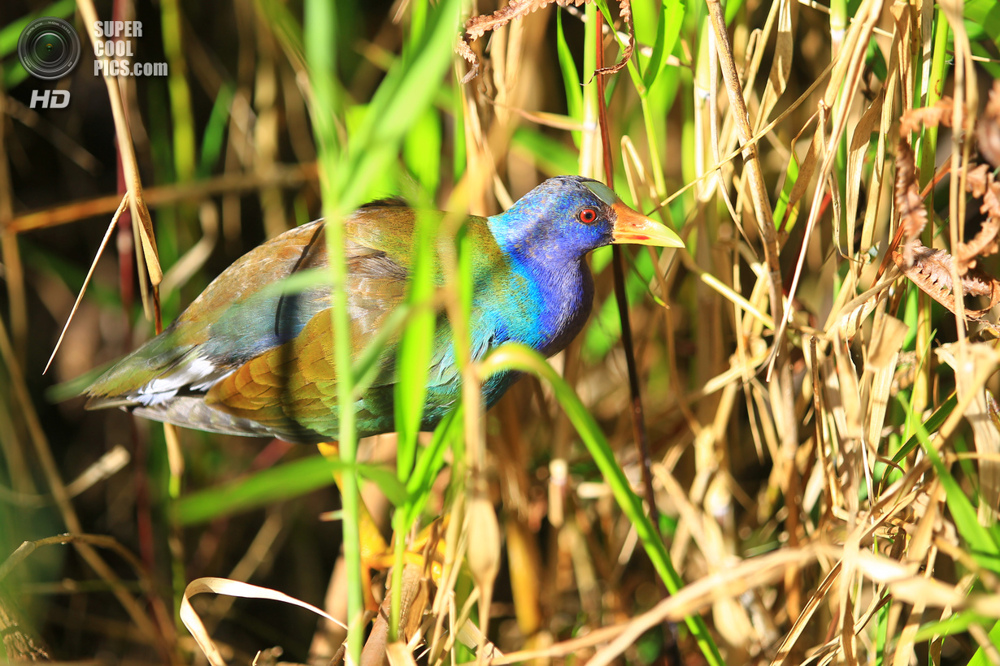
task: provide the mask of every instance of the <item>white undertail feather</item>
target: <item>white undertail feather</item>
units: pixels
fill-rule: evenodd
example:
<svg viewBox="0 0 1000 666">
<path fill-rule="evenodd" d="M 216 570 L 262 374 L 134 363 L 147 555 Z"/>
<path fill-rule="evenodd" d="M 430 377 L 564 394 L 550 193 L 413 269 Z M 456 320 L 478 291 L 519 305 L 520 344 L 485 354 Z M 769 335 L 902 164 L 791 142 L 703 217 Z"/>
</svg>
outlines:
<svg viewBox="0 0 1000 666">
<path fill-rule="evenodd" d="M 180 390 L 184 389 L 196 392 L 206 392 L 216 383 L 234 372 L 234 368 L 218 366 L 210 360 L 193 353 L 189 353 L 183 357 L 170 369 L 127 396 L 135 402 L 148 407 L 155 407 L 175 398 Z"/>
</svg>

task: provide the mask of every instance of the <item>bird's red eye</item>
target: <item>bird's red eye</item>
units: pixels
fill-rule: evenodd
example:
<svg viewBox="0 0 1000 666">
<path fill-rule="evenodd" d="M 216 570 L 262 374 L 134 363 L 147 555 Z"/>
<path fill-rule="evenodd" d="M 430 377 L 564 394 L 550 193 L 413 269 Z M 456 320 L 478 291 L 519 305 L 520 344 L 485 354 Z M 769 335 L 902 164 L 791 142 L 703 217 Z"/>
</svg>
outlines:
<svg viewBox="0 0 1000 666">
<path fill-rule="evenodd" d="M 578 215 L 578 219 L 585 224 L 591 224 L 596 221 L 597 217 L 597 213 L 594 209 L 590 208 L 583 208 Z"/>
</svg>

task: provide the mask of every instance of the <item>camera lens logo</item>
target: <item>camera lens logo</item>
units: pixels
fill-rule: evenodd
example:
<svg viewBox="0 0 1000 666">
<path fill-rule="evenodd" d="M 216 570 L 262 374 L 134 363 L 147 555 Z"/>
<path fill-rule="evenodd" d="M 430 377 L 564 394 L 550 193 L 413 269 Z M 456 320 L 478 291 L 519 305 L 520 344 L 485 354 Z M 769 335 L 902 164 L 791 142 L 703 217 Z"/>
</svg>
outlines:
<svg viewBox="0 0 1000 666">
<path fill-rule="evenodd" d="M 18 40 L 18 57 L 23 67 L 35 78 L 47 80 L 59 79 L 69 73 L 77 64 L 81 55 L 81 46 L 78 36 L 70 23 L 62 19 L 51 17 L 43 17 L 30 22 L 21 33 Z"/>
</svg>

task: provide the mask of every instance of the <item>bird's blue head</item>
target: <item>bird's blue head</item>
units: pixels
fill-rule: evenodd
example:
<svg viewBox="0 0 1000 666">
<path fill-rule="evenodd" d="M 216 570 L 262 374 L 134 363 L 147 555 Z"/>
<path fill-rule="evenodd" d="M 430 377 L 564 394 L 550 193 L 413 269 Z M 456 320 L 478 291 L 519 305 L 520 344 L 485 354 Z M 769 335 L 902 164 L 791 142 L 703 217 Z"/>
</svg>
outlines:
<svg viewBox="0 0 1000 666">
<path fill-rule="evenodd" d="M 490 218 L 490 227 L 502 248 L 512 255 L 528 261 L 542 261 L 554 268 L 562 262 L 578 262 L 587 252 L 612 243 L 629 243 L 671 247 L 681 247 L 682 243 L 675 233 L 626 206 L 610 188 L 598 181 L 577 176 L 561 176 L 547 180 L 526 194 L 504 213 Z"/>
</svg>

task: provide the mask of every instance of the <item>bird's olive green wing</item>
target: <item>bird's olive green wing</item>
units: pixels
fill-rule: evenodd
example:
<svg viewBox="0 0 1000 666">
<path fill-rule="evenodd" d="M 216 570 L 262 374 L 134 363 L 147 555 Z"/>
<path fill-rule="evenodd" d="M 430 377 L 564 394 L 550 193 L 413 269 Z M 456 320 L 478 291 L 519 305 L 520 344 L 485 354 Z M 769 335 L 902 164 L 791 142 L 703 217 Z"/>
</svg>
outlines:
<svg viewBox="0 0 1000 666">
<path fill-rule="evenodd" d="M 86 390 L 91 399 L 87 407 L 126 406 L 167 402 L 182 390 L 204 390 L 216 380 L 258 353 L 277 344 L 278 337 L 304 325 L 312 315 L 309 311 L 327 308 L 319 289 L 299 294 L 294 300 L 295 307 L 283 307 L 284 294 L 273 287 L 283 278 L 305 269 L 326 266 L 326 256 L 321 223 L 314 223 L 293 229 L 247 253 L 218 276 L 169 328 L 119 361 Z"/>
<path fill-rule="evenodd" d="M 393 430 L 396 351 L 402 331 L 400 319 L 390 320 L 405 300 L 415 214 L 409 209 L 375 206 L 362 209 L 347 221 L 348 253 L 348 282 L 346 290 L 352 329 L 352 358 L 356 363 L 370 344 L 378 345 L 373 371 L 355 404 L 358 432 L 363 435 Z M 213 386 L 205 398 L 205 404 L 239 419 L 252 422 L 286 438 L 299 440 L 328 439 L 338 436 L 338 403 L 331 312 L 327 309 L 316 313 L 295 338 L 255 356 Z M 450 330 L 444 315 L 440 314 L 428 378 L 428 422 L 443 415 L 459 395 L 459 376 L 452 353 Z M 466 233 L 494 242 L 482 218 L 469 218 Z M 438 285 L 442 282 L 439 270 L 435 267 Z"/>
<path fill-rule="evenodd" d="M 292 440 L 330 439 L 338 435 L 338 410 L 334 342 L 331 313 L 327 308 L 316 313 L 295 337 L 250 359 L 213 386 L 205 397 L 205 404 L 239 419 L 256 422 L 271 432 Z M 352 360 L 357 361 L 370 343 L 379 338 L 391 315 L 405 300 L 408 271 L 380 249 L 361 244 L 354 229 L 349 227 L 347 296 L 352 330 Z M 362 433 L 384 429 L 382 421 L 388 417 L 391 430 L 391 405 L 394 377 L 393 367 L 400 331 L 396 329 L 377 341 L 382 346 L 375 361 L 375 377 L 358 406 L 359 429 Z M 366 243 L 376 244 L 377 239 L 365 239 Z M 383 415 L 377 424 L 375 414 Z"/>
<path fill-rule="evenodd" d="M 319 411 L 330 408 L 335 391 L 329 318 L 330 289 L 322 270 L 310 275 L 304 288 L 284 289 L 283 278 L 328 266 L 323 223 L 317 222 L 295 228 L 247 253 L 219 276 L 167 330 L 117 363 L 88 389 L 88 408 L 123 406 L 145 417 L 212 431 L 256 435 L 280 435 L 293 439 L 314 438 L 298 424 L 291 413 L 316 415 L 308 421 L 320 425 Z M 346 221 L 349 307 L 357 341 L 370 340 L 405 296 L 408 260 L 400 254 L 412 237 L 413 213 L 396 204 L 362 208 Z M 216 384 L 232 377 L 228 383 L 213 393 L 211 405 L 204 399 Z M 288 361 L 290 351 L 301 358 L 296 362 Z M 292 387 L 285 378 L 299 383 Z M 378 246 L 387 246 L 391 254 Z"/>
</svg>

